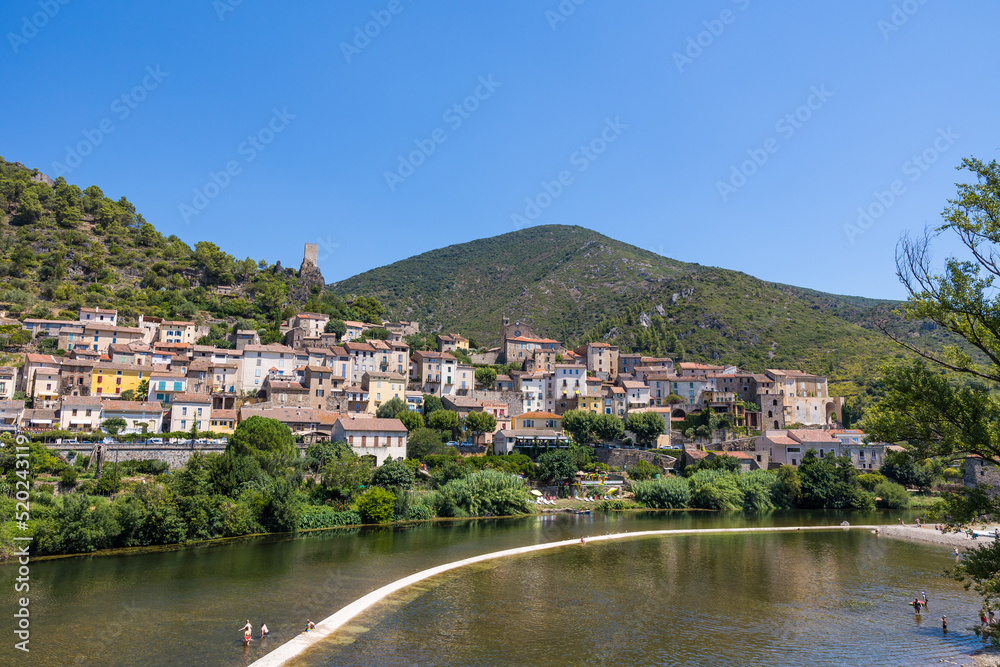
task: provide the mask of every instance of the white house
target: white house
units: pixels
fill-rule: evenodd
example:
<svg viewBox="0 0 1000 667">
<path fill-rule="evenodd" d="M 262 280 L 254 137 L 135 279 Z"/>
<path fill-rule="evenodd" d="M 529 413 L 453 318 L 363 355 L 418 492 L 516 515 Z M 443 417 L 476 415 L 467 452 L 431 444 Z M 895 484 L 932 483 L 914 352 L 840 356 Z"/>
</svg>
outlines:
<svg viewBox="0 0 1000 667">
<path fill-rule="evenodd" d="M 118 418 L 124 419 L 128 425 L 121 433 L 157 433 L 162 430 L 163 420 L 163 408 L 159 402 L 128 401 L 116 400 L 105 400 L 102 405 L 103 420 Z"/>
<path fill-rule="evenodd" d="M 357 418 L 340 417 L 333 425 L 332 440 L 347 442 L 353 451 L 360 456 L 370 455 L 376 458 L 376 465 L 381 465 L 388 459 L 401 459 L 406 457 L 407 429 L 399 419 Z"/>
<path fill-rule="evenodd" d="M 189 431 L 193 427 L 200 431 L 209 431 L 212 409 L 212 398 L 206 394 L 182 393 L 173 395 L 170 406 L 170 422 L 169 431 Z"/>
</svg>

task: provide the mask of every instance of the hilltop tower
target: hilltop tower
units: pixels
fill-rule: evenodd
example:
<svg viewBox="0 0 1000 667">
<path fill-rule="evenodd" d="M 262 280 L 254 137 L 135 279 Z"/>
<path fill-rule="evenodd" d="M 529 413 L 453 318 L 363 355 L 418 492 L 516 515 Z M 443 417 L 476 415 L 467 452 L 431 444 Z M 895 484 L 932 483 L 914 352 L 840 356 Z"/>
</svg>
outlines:
<svg viewBox="0 0 1000 667">
<path fill-rule="evenodd" d="M 321 291 L 325 286 L 325 281 L 318 267 L 318 245 L 314 243 L 305 243 L 304 250 L 303 260 L 299 272 L 300 284 L 294 296 L 299 300 L 305 300 L 314 287 L 318 287 Z"/>
</svg>

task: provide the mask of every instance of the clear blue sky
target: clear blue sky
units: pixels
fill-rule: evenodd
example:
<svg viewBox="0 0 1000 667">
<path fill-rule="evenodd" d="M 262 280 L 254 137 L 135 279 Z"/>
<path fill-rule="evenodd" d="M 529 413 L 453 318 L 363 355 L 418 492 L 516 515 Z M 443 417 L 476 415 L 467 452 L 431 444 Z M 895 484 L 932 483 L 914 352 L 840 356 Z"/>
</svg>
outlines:
<svg viewBox="0 0 1000 667">
<path fill-rule="evenodd" d="M 580 225 L 680 260 L 737 269 L 762 278 L 834 292 L 883 297 L 903 296 L 893 272 L 893 247 L 901 232 L 935 224 L 960 175 L 954 168 L 964 156 L 998 158 L 997 124 L 1000 5 L 939 0 L 783 2 L 728 0 L 695 3 L 583 1 L 399 2 L 281 2 L 183 0 L 167 3 L 99 3 L 80 0 L 5 0 L 0 11 L 0 67 L 7 100 L 0 110 L 0 156 L 56 175 L 64 164 L 67 181 L 131 199 L 150 223 L 190 243 L 209 239 L 235 255 L 299 266 L 304 242 L 320 242 L 321 270 L 330 282 L 440 246 L 512 231 L 524 223 Z M 418 141 L 435 149 L 411 173 L 399 158 L 418 149 Z M 881 210 L 876 191 L 890 191 L 897 180 L 893 201 Z M 747 164 L 745 182 L 731 173 L 754 155 L 762 165 Z M 856 228 L 859 206 L 876 214 Z M 548 206 L 534 212 L 525 198 Z M 933 164 L 910 162 L 923 153 Z M 74 159 L 67 147 L 89 153 Z"/>
</svg>

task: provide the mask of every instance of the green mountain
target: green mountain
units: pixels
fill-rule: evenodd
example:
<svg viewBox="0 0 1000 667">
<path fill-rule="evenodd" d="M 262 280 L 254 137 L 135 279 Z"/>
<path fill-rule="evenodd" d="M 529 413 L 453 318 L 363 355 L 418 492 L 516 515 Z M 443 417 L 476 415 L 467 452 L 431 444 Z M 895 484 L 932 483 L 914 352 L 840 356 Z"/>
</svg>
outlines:
<svg viewBox="0 0 1000 667">
<path fill-rule="evenodd" d="M 0 309 L 12 318 L 75 318 L 80 306 L 116 308 L 124 323 L 134 323 L 140 314 L 176 319 L 224 320 L 213 326 L 208 342 L 225 345 L 225 334 L 234 327 L 260 330 L 264 341 L 283 340 L 276 323 L 299 308 L 325 312 L 337 318 L 380 322 L 380 307 L 363 299 L 353 307 L 320 286 L 301 279 L 297 271 L 265 260 L 237 259 L 209 241 L 196 243 L 193 248 L 175 236 L 163 237 L 125 197 L 113 201 L 95 185 L 83 189 L 60 178 L 53 180 L 36 170 L 0 159 Z M 0 349 L 20 351 L 19 340 L 6 338 L 13 330 L 0 331 Z"/>
<path fill-rule="evenodd" d="M 681 360 L 720 361 L 759 371 L 766 367 L 799 368 L 828 375 L 838 381 L 864 381 L 878 362 L 905 352 L 873 327 L 872 317 L 888 317 L 910 337 L 924 337 L 922 342 L 938 349 L 947 339 L 939 329 L 899 320 L 891 311 L 898 302 L 834 295 L 760 280 L 744 273 L 676 261 L 579 227 L 550 225 L 536 227 L 439 249 L 357 275 L 331 285 L 340 296 L 363 294 L 377 298 L 394 318 L 420 320 L 423 330 L 459 332 L 482 345 L 497 345 L 502 315 L 528 322 L 537 334 L 556 338 L 571 346 L 591 341 L 615 342 L 623 351 L 668 355 Z"/>
</svg>

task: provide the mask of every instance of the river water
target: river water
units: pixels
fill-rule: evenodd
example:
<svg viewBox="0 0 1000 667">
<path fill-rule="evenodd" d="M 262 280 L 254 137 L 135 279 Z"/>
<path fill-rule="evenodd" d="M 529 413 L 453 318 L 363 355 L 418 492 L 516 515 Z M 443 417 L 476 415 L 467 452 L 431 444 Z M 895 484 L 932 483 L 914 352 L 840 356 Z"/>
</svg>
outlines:
<svg viewBox="0 0 1000 667">
<path fill-rule="evenodd" d="M 457 665 L 682 664 L 867 665 L 940 664 L 941 658 L 958 661 L 979 645 L 969 629 L 977 614 L 976 597 L 940 573 L 955 562 L 944 547 L 881 539 L 860 530 L 808 533 L 685 535 L 588 544 L 480 564 L 436 577 L 382 605 L 297 659 L 300 665 Z M 294 538 L 264 538 L 141 555 L 72 558 L 31 563 L 31 665 L 244 665 L 298 634 L 307 618 L 317 622 L 375 588 L 429 567 L 501 549 L 600 534 L 655 529 L 852 523 L 892 523 L 899 514 L 777 513 L 758 516 L 737 513 L 653 512 L 570 515 L 428 523 L 386 528 L 327 531 Z M 239 629 L 247 619 L 268 624 L 272 636 L 243 648 Z M 918 619 L 906 604 L 925 590 L 931 608 Z M 13 591 L 16 569 L 0 567 L 2 590 Z M 939 618 L 948 615 L 950 633 L 942 635 Z"/>
</svg>

